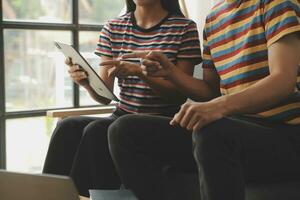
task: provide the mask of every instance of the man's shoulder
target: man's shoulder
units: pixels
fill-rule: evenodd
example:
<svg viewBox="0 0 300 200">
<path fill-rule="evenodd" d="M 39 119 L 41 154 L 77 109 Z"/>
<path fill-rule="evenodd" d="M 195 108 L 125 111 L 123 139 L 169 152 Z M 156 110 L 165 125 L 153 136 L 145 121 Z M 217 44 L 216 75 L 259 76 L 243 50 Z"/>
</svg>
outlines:
<svg viewBox="0 0 300 200">
<path fill-rule="evenodd" d="M 224 1 L 226 0 L 222 0 L 220 1 L 219 1 L 214 5 L 212 7 L 210 10 L 210 11 L 207 16 L 207 19 L 216 18 L 216 16 L 220 15 L 219 14 L 224 12 L 228 8 L 228 4 Z"/>
<path fill-rule="evenodd" d="M 218 1 L 213 5 L 211 9 L 211 13 L 218 12 L 219 12 L 227 8 L 228 6 L 228 2 L 227 4 L 225 0 L 221 0 L 219 1 Z"/>
<path fill-rule="evenodd" d="M 269 1 L 267 0 L 243 0 L 237 1 L 234 3 L 229 3 L 224 0 L 222 0 L 213 6 L 210 12 L 207 16 L 207 21 L 210 21 L 215 20 L 219 17 L 221 17 L 224 13 L 228 13 L 230 14 L 234 12 L 241 11 L 246 12 L 249 10 L 253 10 L 253 8 L 259 8 L 259 6 L 263 4 L 265 1 Z M 277 1 L 275 0 L 270 0 L 273 1 Z"/>
</svg>

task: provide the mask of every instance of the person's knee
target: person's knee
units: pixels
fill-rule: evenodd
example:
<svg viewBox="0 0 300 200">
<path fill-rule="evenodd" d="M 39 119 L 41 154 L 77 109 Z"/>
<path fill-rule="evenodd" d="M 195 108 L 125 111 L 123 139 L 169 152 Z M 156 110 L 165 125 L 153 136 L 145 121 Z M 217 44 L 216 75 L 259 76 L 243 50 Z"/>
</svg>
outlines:
<svg viewBox="0 0 300 200">
<path fill-rule="evenodd" d="M 108 129 L 108 139 L 110 144 L 113 144 L 123 139 L 126 134 L 129 134 L 126 132 L 130 132 L 130 128 L 133 122 L 132 117 L 131 115 L 126 115 L 120 117 L 111 124 Z"/>
<path fill-rule="evenodd" d="M 96 120 L 92 122 L 85 126 L 81 140 L 82 140 L 82 142 L 90 144 L 95 144 L 100 147 L 101 146 L 107 146 L 107 140 L 108 128 L 111 123 L 113 122 L 108 119 L 107 120 L 103 119 L 100 119 L 102 120 Z"/>
<path fill-rule="evenodd" d="M 193 133 L 193 137 L 194 153 L 195 159 L 199 162 L 204 162 L 204 163 L 212 160 L 214 156 L 219 155 L 220 152 L 225 152 L 223 151 L 230 152 L 226 150 L 233 149 L 236 144 L 237 135 L 227 130 L 230 126 L 230 120 L 229 120 L 225 118 L 220 120 L 219 120 L 208 125 L 202 129 L 198 131 Z"/>
<path fill-rule="evenodd" d="M 58 122 L 53 135 L 52 137 L 60 138 L 64 137 L 68 138 L 73 135 L 75 134 L 75 132 L 81 128 L 79 123 L 80 121 L 79 117 L 70 117 L 63 119 L 59 121 Z"/>
<path fill-rule="evenodd" d="M 121 117 L 120 117 L 111 124 L 108 129 L 108 140 L 109 146 L 112 151 L 116 150 L 117 148 L 123 145 L 128 142 L 128 140 L 131 136 L 136 130 L 135 122 L 136 116 L 134 115 L 126 115 Z"/>
</svg>

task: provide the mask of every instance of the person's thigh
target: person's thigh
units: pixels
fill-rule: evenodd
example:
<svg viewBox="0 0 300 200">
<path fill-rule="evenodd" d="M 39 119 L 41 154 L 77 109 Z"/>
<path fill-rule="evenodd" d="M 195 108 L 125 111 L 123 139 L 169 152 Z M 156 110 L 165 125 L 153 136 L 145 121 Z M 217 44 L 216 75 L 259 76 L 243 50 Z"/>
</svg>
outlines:
<svg viewBox="0 0 300 200">
<path fill-rule="evenodd" d="M 300 170 L 300 154 L 291 138 L 299 140 L 299 128 L 292 128 L 288 126 L 261 125 L 256 122 L 252 122 L 233 118 L 223 118 L 212 123 L 197 132 L 193 133 L 194 149 L 195 158 L 197 162 L 200 182 L 200 190 L 202 199 L 221 199 L 236 200 L 244 199 L 245 193 L 245 184 L 251 182 L 272 182 L 277 181 L 299 179 Z"/>
<path fill-rule="evenodd" d="M 58 122 L 56 127 L 52 135 L 49 146 L 47 154 L 45 161 L 43 172 L 46 173 L 56 174 L 63 175 L 69 175 L 74 158 L 76 152 L 79 144 L 82 137 L 84 128 L 90 123 L 99 118 L 91 117 L 83 117 L 70 117 L 62 120 Z"/>
<path fill-rule="evenodd" d="M 258 182 L 277 180 L 283 180 L 300 179 L 300 127 L 283 125 L 262 125 L 255 122 L 247 121 L 234 118 L 225 118 L 209 125 L 205 128 L 194 135 L 195 142 L 203 141 L 197 146 L 207 152 L 211 148 L 205 146 L 211 146 L 216 145 L 223 146 L 225 153 L 231 151 L 232 155 L 235 154 L 235 158 L 240 159 L 241 164 L 244 175 L 247 182 L 260 181 Z"/>
<path fill-rule="evenodd" d="M 255 128 L 247 130 L 242 135 L 242 143 L 244 150 L 243 161 L 245 169 L 245 178 L 247 182 L 262 182 L 300 180 L 300 126 L 295 127 L 284 125 L 282 126 L 278 126 L 266 129 L 260 128 Z"/>
<path fill-rule="evenodd" d="M 109 128 L 109 146 L 112 157 L 119 174 L 124 185 L 132 190 L 139 199 L 149 200 L 156 199 L 158 200 L 165 199 L 165 191 L 163 167 L 170 166 L 184 170 L 196 170 L 196 165 L 192 153 L 192 146 L 191 133 L 179 127 L 174 127 L 169 125 L 171 118 L 145 115 L 132 115 L 130 116 L 124 116 L 115 121 Z"/>
<path fill-rule="evenodd" d="M 88 124 L 100 118 L 95 117 L 79 116 L 78 116 L 74 117 L 69 117 L 58 121 L 57 125 L 52 135 L 52 139 L 50 140 L 58 140 L 66 142 L 69 142 L 74 143 L 71 141 L 76 141 L 78 142 L 81 138 L 83 134 L 83 131 Z"/>
<path fill-rule="evenodd" d="M 117 129 L 117 131 L 111 131 L 109 136 L 111 141 L 110 145 L 114 147 L 114 143 L 123 142 L 119 140 L 125 137 L 135 144 L 137 149 L 138 149 L 154 160 L 155 160 L 163 164 L 173 164 L 179 167 L 190 168 L 194 163 L 192 152 L 192 140 L 191 135 L 192 133 L 180 127 L 176 126 L 177 127 L 169 125 L 171 118 L 167 117 L 158 116 L 144 115 L 139 114 L 137 115 L 125 116 L 121 117 L 114 123 L 110 129 Z"/>
<path fill-rule="evenodd" d="M 72 168 L 71 172 L 71 176 L 76 185 L 78 190 L 80 194 L 86 196 L 89 194 L 88 189 L 116 189 L 120 187 L 120 180 L 116 171 L 110 155 L 108 147 L 107 132 L 109 126 L 117 117 L 111 116 L 112 117 L 99 118 L 91 122 L 84 128 L 84 132 L 75 157 Z"/>
</svg>

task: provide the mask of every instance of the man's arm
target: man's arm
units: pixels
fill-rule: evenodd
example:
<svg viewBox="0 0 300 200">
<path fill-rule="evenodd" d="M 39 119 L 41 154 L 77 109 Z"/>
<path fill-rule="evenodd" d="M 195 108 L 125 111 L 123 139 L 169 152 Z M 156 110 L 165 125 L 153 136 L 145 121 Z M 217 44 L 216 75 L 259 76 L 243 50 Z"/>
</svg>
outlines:
<svg viewBox="0 0 300 200">
<path fill-rule="evenodd" d="M 270 75 L 254 84 L 250 87 L 238 93 L 221 97 L 224 102 L 226 109 L 226 114 L 245 114 L 256 113 L 261 112 L 269 108 L 283 100 L 287 98 L 292 94 L 293 94 L 296 86 L 297 78 L 298 68 L 300 61 L 300 40 L 298 36 L 294 33 L 286 36 L 282 38 L 269 47 L 268 52 Z"/>
<path fill-rule="evenodd" d="M 268 109 L 287 98 L 294 93 L 297 81 L 297 76 L 300 59 L 300 41 L 296 34 L 290 34 L 280 39 L 269 47 L 268 52 L 270 75 L 261 80 L 244 90 L 233 94 L 221 96 L 206 103 L 187 103 L 182 106 L 180 111 L 176 114 L 170 124 L 173 125 L 178 124 L 184 128 L 195 131 L 200 129 L 206 125 L 212 122 L 222 118 L 227 115 L 238 114 L 249 114 L 262 112 Z"/>
<path fill-rule="evenodd" d="M 174 69 L 172 73 L 172 75 L 166 77 L 184 93 L 190 98 L 195 101 L 204 102 L 204 101 L 208 101 L 221 95 L 220 92 L 220 79 L 215 69 L 204 69 L 203 72 L 203 80 L 194 78 L 180 73 L 178 70 Z"/>
<path fill-rule="evenodd" d="M 208 101 L 216 97 L 220 96 L 220 80 L 219 76 L 214 68 L 205 68 L 203 72 L 204 76 L 204 80 L 197 79 L 192 76 L 192 72 L 187 73 L 183 73 L 183 69 L 177 67 L 163 54 L 159 52 L 148 52 L 144 53 L 133 53 L 127 54 L 123 56 L 124 59 L 133 58 L 142 58 L 142 67 L 143 73 L 147 74 L 148 79 L 151 79 L 151 77 L 162 77 L 165 79 L 170 81 L 177 89 L 190 98 L 196 101 Z"/>
</svg>

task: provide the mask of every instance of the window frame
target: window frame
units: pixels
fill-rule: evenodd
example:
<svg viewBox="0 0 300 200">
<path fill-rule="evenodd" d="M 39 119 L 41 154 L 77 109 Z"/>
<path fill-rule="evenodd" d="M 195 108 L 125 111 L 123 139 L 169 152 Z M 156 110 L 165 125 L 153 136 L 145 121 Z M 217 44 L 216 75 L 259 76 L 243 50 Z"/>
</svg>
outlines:
<svg viewBox="0 0 300 200">
<path fill-rule="evenodd" d="M 6 169 L 6 120 L 13 119 L 21 118 L 38 117 L 46 116 L 46 112 L 50 110 L 56 110 L 70 108 L 95 107 L 95 105 L 87 106 L 80 106 L 80 98 L 79 87 L 73 82 L 73 107 L 66 107 L 49 109 L 31 110 L 12 112 L 7 112 L 5 104 L 5 63 L 4 58 L 5 54 L 4 49 L 4 30 L 7 29 L 32 30 L 45 30 L 70 31 L 72 36 L 71 40 L 75 49 L 79 50 L 79 35 L 80 31 L 89 31 L 98 32 L 102 29 L 103 25 L 87 24 L 79 24 L 79 0 L 72 0 L 72 19 L 71 23 L 44 23 L 38 22 L 4 21 L 3 18 L 3 12 L 0 15 L 0 169 Z M 3 11 L 3 4 L 3 0 L 0 0 L 0 11 Z M 103 105 L 99 105 L 99 107 L 106 107 Z"/>
</svg>

